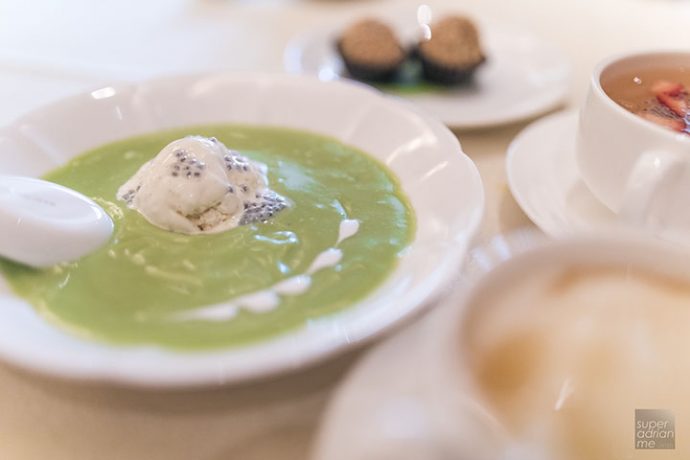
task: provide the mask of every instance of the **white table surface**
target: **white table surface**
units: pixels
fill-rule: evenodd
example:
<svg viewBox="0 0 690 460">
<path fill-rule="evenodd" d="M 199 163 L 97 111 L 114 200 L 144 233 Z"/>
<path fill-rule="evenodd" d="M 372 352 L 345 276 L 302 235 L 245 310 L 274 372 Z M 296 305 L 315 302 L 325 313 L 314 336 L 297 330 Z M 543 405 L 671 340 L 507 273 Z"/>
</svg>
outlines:
<svg viewBox="0 0 690 460">
<path fill-rule="evenodd" d="M 32 109 L 71 94 L 120 80 L 138 80 L 165 74 L 199 72 L 222 69 L 282 71 L 282 53 L 287 41 L 295 34 L 314 25 L 383 12 L 391 8 L 413 8 L 420 1 L 394 0 L 45 0 L 0 0 L 0 126 Z M 0 364 L 0 458 L 11 460 L 149 460 L 306 459 L 310 440 L 331 391 L 361 352 L 356 352 L 302 373 L 238 388 L 223 388 L 210 391 L 144 392 L 61 382 L 29 375 Z M 690 0 L 453 0 L 425 2 L 431 5 L 455 5 L 461 11 L 525 29 L 560 46 L 574 63 L 573 83 L 568 105 L 576 107 L 584 97 L 589 73 L 596 62 L 609 54 L 635 49 L 690 47 Z M 457 133 L 466 152 L 476 161 L 485 182 L 488 206 L 481 238 L 532 224 L 516 206 L 507 188 L 503 163 L 506 146 L 525 123 L 498 128 Z"/>
</svg>

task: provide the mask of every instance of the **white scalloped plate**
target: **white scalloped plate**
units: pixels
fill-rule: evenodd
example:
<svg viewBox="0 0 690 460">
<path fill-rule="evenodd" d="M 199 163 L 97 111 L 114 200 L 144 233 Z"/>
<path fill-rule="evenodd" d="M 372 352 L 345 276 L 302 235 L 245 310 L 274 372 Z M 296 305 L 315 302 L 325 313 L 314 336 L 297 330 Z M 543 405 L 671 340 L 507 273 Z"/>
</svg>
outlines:
<svg viewBox="0 0 690 460">
<path fill-rule="evenodd" d="M 0 173 L 38 176 L 90 148 L 119 139 L 169 128 L 222 122 L 282 126 L 330 135 L 369 153 L 385 163 L 397 175 L 417 214 L 418 226 L 414 241 L 386 282 L 365 299 L 341 313 L 323 317 L 289 333 L 254 345 L 208 352 L 181 353 L 154 346 L 120 347 L 78 338 L 50 324 L 0 282 L 0 358 L 29 370 L 64 377 L 142 386 L 180 386 L 221 384 L 266 376 L 299 368 L 370 340 L 431 303 L 458 272 L 469 243 L 480 225 L 484 204 L 483 188 L 477 169 L 461 149 L 455 137 L 439 123 L 418 114 L 414 109 L 361 85 L 339 82 L 321 82 L 317 78 L 235 74 L 215 74 L 166 78 L 140 84 L 106 87 L 58 102 L 27 115 L 0 131 Z"/>
</svg>

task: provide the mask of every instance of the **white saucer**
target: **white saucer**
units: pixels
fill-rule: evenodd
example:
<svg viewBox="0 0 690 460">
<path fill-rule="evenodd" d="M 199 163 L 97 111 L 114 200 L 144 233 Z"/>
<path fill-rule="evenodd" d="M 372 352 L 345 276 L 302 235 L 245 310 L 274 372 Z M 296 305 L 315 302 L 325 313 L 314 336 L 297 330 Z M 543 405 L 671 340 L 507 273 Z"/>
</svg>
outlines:
<svg viewBox="0 0 690 460">
<path fill-rule="evenodd" d="M 473 84 L 441 92 L 393 93 L 410 100 L 429 113 L 450 126 L 461 128 L 476 128 L 511 123 L 543 113 L 562 103 L 569 89 L 570 63 L 561 51 L 552 45 L 541 41 L 529 33 L 511 30 L 498 25 L 486 23 L 476 18 L 487 60 L 477 71 Z M 334 45 L 341 31 L 350 24 L 352 20 L 344 23 L 313 29 L 294 39 L 289 43 L 284 55 L 284 65 L 290 73 L 309 73 L 318 75 L 320 79 L 326 80 L 342 78 L 344 72 L 343 65 Z M 414 8 L 379 18 L 394 28 L 407 47 L 415 42 L 419 32 Z M 434 18 L 440 18 L 448 14 L 454 14 L 452 10 L 446 12 L 434 10 Z"/>
<path fill-rule="evenodd" d="M 622 231 L 624 226 L 617 219 L 616 215 L 595 198 L 580 178 L 575 157 L 575 135 L 577 127 L 577 111 L 567 111 L 548 116 L 529 125 L 515 138 L 509 147 L 507 155 L 507 176 L 510 189 L 516 201 L 528 217 L 541 229 L 550 236 L 559 237 L 570 234 L 587 232 Z"/>
</svg>

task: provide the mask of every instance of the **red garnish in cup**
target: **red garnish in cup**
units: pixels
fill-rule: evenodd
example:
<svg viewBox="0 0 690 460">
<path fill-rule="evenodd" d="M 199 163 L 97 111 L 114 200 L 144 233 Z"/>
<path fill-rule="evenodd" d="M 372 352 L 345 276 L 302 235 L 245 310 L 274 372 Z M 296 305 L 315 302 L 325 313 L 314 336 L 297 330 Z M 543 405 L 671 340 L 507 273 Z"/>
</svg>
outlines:
<svg viewBox="0 0 690 460">
<path fill-rule="evenodd" d="M 652 86 L 652 91 L 660 102 L 671 110 L 677 115 L 684 118 L 688 113 L 688 93 L 685 87 L 679 83 L 675 83 L 664 80 L 656 81 Z"/>
<path fill-rule="evenodd" d="M 653 83 L 651 88 L 652 92 L 656 95 L 663 94 L 667 94 L 673 96 L 677 96 L 684 91 L 684 86 L 680 83 L 676 83 L 666 80 L 659 80 Z"/>
</svg>

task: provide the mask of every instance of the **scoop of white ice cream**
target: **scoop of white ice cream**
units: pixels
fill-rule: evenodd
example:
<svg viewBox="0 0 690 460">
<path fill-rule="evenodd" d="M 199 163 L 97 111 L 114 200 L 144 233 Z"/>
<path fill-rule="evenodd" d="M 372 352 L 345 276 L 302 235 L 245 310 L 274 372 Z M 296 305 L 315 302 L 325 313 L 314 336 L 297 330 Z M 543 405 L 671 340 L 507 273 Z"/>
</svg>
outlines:
<svg viewBox="0 0 690 460">
<path fill-rule="evenodd" d="M 164 229 L 180 233 L 193 234 L 222 232 L 243 224 L 267 220 L 288 205 L 285 199 L 268 188 L 265 165 L 251 161 L 237 152 L 229 149 L 216 139 L 197 136 L 189 136 L 170 143 L 154 158 L 145 164 L 118 190 L 117 197 L 127 202 L 128 207 L 135 209 L 154 225 Z"/>
</svg>

